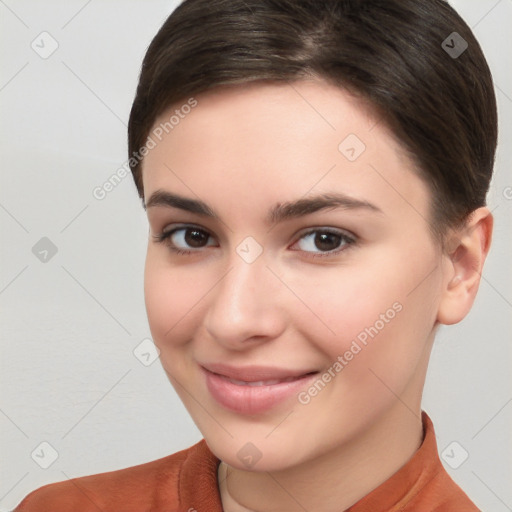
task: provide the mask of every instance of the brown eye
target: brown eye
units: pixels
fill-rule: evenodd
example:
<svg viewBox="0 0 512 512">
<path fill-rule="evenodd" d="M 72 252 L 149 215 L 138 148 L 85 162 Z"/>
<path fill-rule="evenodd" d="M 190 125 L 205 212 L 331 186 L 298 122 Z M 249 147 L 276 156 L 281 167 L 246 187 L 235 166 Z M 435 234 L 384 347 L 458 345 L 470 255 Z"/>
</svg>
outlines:
<svg viewBox="0 0 512 512">
<path fill-rule="evenodd" d="M 338 246 L 341 240 L 341 236 L 336 234 L 330 233 L 316 233 L 314 240 L 315 247 L 323 251 L 335 250 Z"/>
<path fill-rule="evenodd" d="M 213 238 L 207 231 L 193 226 L 187 226 L 169 230 L 167 231 L 155 236 L 158 242 L 164 243 L 174 252 L 182 254 L 192 253 L 199 250 L 204 247 L 215 245 Z"/>
<path fill-rule="evenodd" d="M 332 254 L 336 254 L 345 249 L 349 246 L 355 243 L 355 239 L 345 233 L 331 230 L 321 229 L 315 229 L 317 230 L 312 230 L 303 235 L 297 242 L 300 251 L 311 253 L 315 256 L 327 256 Z"/>
<path fill-rule="evenodd" d="M 186 244 L 192 247 L 196 248 L 205 246 L 207 241 L 208 241 L 209 235 L 203 231 L 196 228 L 187 228 L 181 231 L 185 231 L 185 235 L 182 237 Z"/>
</svg>

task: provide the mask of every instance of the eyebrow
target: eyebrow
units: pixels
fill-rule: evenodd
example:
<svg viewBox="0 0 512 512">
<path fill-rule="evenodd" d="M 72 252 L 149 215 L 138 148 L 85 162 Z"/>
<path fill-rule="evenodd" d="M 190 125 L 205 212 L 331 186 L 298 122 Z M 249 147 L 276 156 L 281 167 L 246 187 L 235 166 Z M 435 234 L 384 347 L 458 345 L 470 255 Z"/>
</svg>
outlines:
<svg viewBox="0 0 512 512">
<path fill-rule="evenodd" d="M 297 218 L 323 210 L 340 208 L 348 210 L 358 210 L 362 209 L 377 213 L 383 213 L 381 209 L 375 205 L 365 200 L 355 198 L 339 193 L 326 193 L 314 196 L 283 203 L 278 203 L 269 209 L 265 220 L 269 224 L 279 223 L 293 218 Z M 186 211 L 202 216 L 220 220 L 220 216 L 206 203 L 200 200 L 188 198 L 159 189 L 152 194 L 146 204 L 144 205 L 145 209 L 160 206 L 177 208 Z"/>
</svg>

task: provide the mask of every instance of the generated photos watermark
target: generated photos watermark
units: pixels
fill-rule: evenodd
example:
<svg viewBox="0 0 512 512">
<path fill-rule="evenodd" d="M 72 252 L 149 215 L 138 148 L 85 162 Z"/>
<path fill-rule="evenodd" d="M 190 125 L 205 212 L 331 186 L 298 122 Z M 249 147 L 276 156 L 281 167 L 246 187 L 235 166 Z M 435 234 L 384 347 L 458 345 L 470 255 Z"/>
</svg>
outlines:
<svg viewBox="0 0 512 512">
<path fill-rule="evenodd" d="M 198 105 L 198 101 L 192 97 L 178 109 L 175 109 L 173 113 L 167 121 L 161 123 L 153 128 L 144 145 L 137 151 L 132 152 L 132 156 L 127 160 L 102 184 L 94 188 L 92 192 L 94 198 L 100 201 L 106 198 L 126 177 L 131 175 L 131 169 L 139 164 L 145 156 L 161 142 L 165 134 L 169 133 Z"/>
<path fill-rule="evenodd" d="M 330 382 L 368 345 L 369 341 L 373 339 L 402 311 L 403 307 L 401 303 L 397 301 L 389 308 L 385 312 L 380 314 L 378 319 L 369 327 L 364 328 L 352 341 L 350 346 L 343 354 L 338 356 L 332 365 L 316 379 L 314 383 L 306 390 L 300 392 L 297 397 L 300 404 L 305 405 L 309 404 L 313 398 L 319 394 L 326 386 Z"/>
</svg>

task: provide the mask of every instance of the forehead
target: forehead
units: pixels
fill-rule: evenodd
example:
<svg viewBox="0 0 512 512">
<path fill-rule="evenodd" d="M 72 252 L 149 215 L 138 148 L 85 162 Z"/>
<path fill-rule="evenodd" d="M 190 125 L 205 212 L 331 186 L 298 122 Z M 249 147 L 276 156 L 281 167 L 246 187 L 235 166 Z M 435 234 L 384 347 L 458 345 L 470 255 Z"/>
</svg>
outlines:
<svg viewBox="0 0 512 512">
<path fill-rule="evenodd" d="M 257 209 L 265 202 L 265 209 L 272 202 L 296 199 L 311 192 L 327 192 L 335 190 L 354 197 L 361 196 L 385 208 L 397 208 L 402 212 L 413 209 L 427 214 L 429 202 L 429 191 L 413 170 L 413 165 L 388 128 L 366 104 L 346 91 L 321 81 L 312 80 L 284 84 L 256 83 L 241 86 L 220 88 L 195 96 L 196 107 L 182 108 L 186 103 L 173 105 L 157 119 L 150 134 L 156 144 L 143 161 L 143 182 L 146 198 L 157 189 L 169 190 L 189 196 L 197 196 L 217 201 L 227 198 L 230 203 L 239 202 Z"/>
</svg>

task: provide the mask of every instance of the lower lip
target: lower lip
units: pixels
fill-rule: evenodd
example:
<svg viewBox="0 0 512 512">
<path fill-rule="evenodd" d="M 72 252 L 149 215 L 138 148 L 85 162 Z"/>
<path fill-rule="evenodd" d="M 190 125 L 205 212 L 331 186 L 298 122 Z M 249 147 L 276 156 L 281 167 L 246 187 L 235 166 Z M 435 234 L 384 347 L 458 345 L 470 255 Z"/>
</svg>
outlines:
<svg viewBox="0 0 512 512">
<path fill-rule="evenodd" d="M 248 415 L 262 413 L 291 397 L 298 394 L 303 389 L 309 385 L 318 375 L 317 373 L 304 376 L 292 381 L 269 385 L 253 386 L 236 384 L 217 374 L 211 372 L 202 368 L 204 374 L 205 374 L 207 387 L 210 393 L 217 402 L 228 409 L 235 412 Z"/>
</svg>

